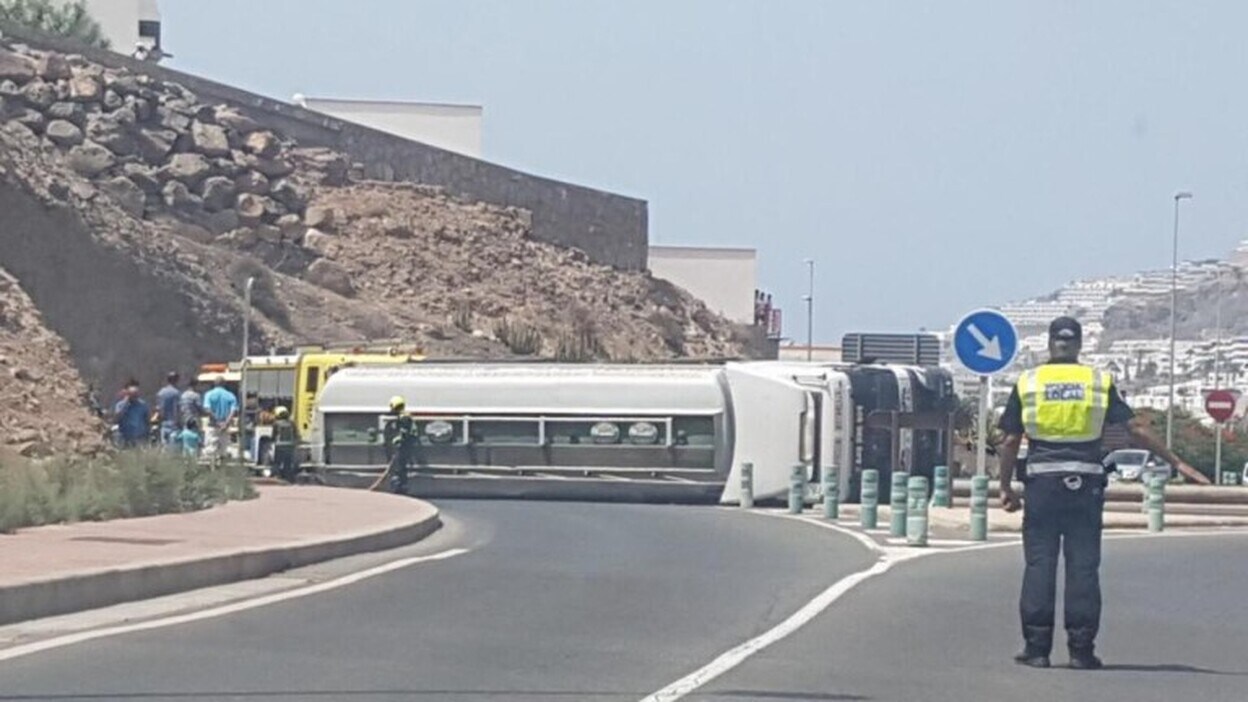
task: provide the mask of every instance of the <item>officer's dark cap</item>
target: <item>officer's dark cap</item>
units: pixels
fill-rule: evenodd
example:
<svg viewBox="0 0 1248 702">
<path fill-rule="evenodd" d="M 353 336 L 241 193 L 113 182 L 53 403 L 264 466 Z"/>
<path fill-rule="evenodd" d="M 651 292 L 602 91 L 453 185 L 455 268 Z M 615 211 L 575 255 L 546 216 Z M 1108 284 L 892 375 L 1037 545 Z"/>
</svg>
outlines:
<svg viewBox="0 0 1248 702">
<path fill-rule="evenodd" d="M 1064 340 L 1081 341 L 1082 337 L 1082 328 L 1079 322 L 1071 317 L 1064 316 L 1054 319 L 1049 326 L 1049 336 L 1050 340 Z"/>
</svg>

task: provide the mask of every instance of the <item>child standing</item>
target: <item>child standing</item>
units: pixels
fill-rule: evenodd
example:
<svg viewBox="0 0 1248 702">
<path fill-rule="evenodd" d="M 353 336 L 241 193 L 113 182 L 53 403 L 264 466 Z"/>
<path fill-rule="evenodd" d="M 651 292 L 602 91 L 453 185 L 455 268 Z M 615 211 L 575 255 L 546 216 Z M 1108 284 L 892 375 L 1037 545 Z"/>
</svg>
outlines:
<svg viewBox="0 0 1248 702">
<path fill-rule="evenodd" d="M 175 439 L 181 448 L 181 452 L 184 457 L 191 458 L 198 458 L 202 443 L 202 437 L 198 430 L 197 420 L 191 419 L 186 422 L 183 429 L 175 435 Z"/>
</svg>

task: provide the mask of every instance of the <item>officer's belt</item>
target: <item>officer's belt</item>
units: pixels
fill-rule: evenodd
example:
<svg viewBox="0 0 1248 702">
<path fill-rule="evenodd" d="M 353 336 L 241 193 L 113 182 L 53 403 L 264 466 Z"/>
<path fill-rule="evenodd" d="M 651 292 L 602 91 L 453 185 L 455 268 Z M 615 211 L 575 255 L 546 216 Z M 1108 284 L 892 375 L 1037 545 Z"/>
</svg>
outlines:
<svg viewBox="0 0 1248 702">
<path fill-rule="evenodd" d="M 1026 472 L 1029 477 L 1033 476 L 1051 474 L 1066 474 L 1070 473 L 1081 474 L 1102 475 L 1105 467 L 1098 463 L 1075 461 L 1062 461 L 1058 462 L 1049 462 L 1027 463 Z"/>
</svg>

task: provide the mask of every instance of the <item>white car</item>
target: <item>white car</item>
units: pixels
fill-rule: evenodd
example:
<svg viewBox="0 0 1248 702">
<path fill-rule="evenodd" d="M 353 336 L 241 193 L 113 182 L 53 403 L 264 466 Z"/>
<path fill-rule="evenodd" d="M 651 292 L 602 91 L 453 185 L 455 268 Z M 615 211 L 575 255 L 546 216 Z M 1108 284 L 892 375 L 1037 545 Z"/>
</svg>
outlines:
<svg viewBox="0 0 1248 702">
<path fill-rule="evenodd" d="M 1173 476 L 1174 470 L 1170 464 L 1160 457 L 1147 450 L 1141 449 L 1120 449 L 1110 453 L 1104 461 L 1106 466 L 1116 466 L 1118 481 L 1142 482 L 1151 477 L 1161 477 L 1167 481 Z"/>
</svg>

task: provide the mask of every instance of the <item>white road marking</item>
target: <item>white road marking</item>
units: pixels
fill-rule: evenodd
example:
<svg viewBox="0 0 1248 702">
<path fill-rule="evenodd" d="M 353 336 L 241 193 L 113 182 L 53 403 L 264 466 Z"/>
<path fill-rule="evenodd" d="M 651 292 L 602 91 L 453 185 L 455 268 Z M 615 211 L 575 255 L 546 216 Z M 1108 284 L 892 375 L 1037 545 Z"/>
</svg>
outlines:
<svg viewBox="0 0 1248 702">
<path fill-rule="evenodd" d="M 872 567 L 845 577 L 833 584 L 775 627 L 723 653 L 708 664 L 645 698 L 641 702 L 673 702 L 691 693 L 739 665 L 754 654 L 792 634 L 826 610 L 845 594 L 864 581 L 887 572 L 895 565 L 930 555 L 961 553 L 1021 545 L 1021 538 L 984 542 L 971 542 L 967 545 L 948 548 L 920 548 L 885 546 L 861 531 L 821 519 L 775 511 L 725 508 L 757 515 L 792 520 L 831 530 L 853 538 L 881 558 Z M 1248 534 L 1248 529 L 1222 529 L 1217 531 L 1107 534 L 1106 538 L 1117 539 L 1238 534 Z"/>
<path fill-rule="evenodd" d="M 320 583 L 190 613 L 130 624 L 79 632 L 0 650 L 0 662 L 49 650 L 106 637 L 173 626 L 222 616 L 333 590 L 413 565 L 447 559 L 467 553 L 469 549 L 455 548 L 430 555 L 404 558 Z"/>
<path fill-rule="evenodd" d="M 863 581 L 888 571 L 897 562 L 883 557 L 877 563 L 867 570 L 857 572 L 841 579 L 818 595 L 792 615 L 773 628 L 727 651 L 705 666 L 685 677 L 644 698 L 642 702 L 672 702 L 694 691 L 735 667 L 752 655 L 791 634 L 824 611 L 842 596 Z"/>
</svg>

